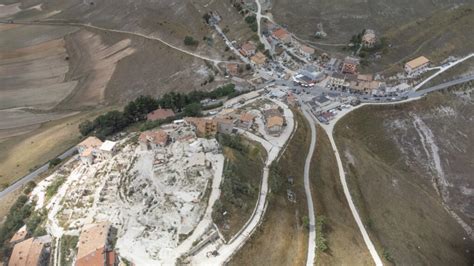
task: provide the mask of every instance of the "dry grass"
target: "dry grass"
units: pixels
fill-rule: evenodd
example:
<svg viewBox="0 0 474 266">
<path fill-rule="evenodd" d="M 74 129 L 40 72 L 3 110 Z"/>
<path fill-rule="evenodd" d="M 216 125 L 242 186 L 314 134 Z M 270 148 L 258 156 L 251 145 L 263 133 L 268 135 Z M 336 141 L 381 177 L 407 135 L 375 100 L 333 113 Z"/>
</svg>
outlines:
<svg viewBox="0 0 474 266">
<path fill-rule="evenodd" d="M 301 152 L 307 150 L 311 139 L 309 128 L 301 114 L 297 111 L 296 116 L 298 124 L 298 128 L 278 163 L 281 168 L 281 176 L 285 179 L 283 189 L 278 193 L 273 193 L 269 195 L 269 200 L 268 207 L 263 220 L 263 224 L 256 231 L 251 238 L 229 263 L 231 265 L 301 265 L 305 264 L 308 238 L 308 232 L 302 223 L 303 217 L 307 215 L 307 206 L 304 192 L 303 177 L 303 173 L 305 157 Z M 288 201 L 286 193 L 286 187 L 295 192 L 297 203 L 292 203 Z M 287 176 L 294 176 L 294 185 L 290 186 L 286 181 Z"/>
<path fill-rule="evenodd" d="M 55 121 L 45 123 L 38 129 L 27 134 L 5 139 L 0 144 L 0 183 L 10 183 L 28 173 L 33 169 L 56 157 L 64 151 L 78 143 L 81 137 L 78 128 L 79 123 L 97 115 L 101 112 L 98 110 L 94 111 L 84 112 L 80 114 Z"/>
<path fill-rule="evenodd" d="M 228 191 L 224 189 L 219 200 L 222 204 L 222 210 L 228 212 L 221 221 L 215 221 L 221 232 L 228 241 L 240 230 L 250 217 L 255 207 L 262 176 L 266 154 L 265 150 L 258 143 L 250 142 L 243 140 L 242 143 L 249 146 L 249 151 L 245 153 L 229 147 L 224 147 L 223 150 L 224 155 L 227 160 L 224 174 L 224 178 L 229 178 L 242 184 L 250 185 L 252 189 L 249 193 L 234 192 L 233 196 L 225 195 Z M 241 202 L 241 206 L 234 204 L 229 200 Z M 226 173 L 231 169 L 232 173 Z"/>
<path fill-rule="evenodd" d="M 414 158 L 406 159 L 400 150 L 424 149 L 414 142 L 408 147 L 399 147 L 392 137 L 397 133 L 384 126 L 387 121 L 409 119 L 409 112 L 421 114 L 435 108 L 451 98 L 436 93 L 423 100 L 393 107 L 365 107 L 357 110 L 343 118 L 336 127 L 336 140 L 347 174 L 348 185 L 360 215 L 368 230 L 370 236 L 378 248 L 380 255 L 384 249 L 393 257 L 396 264 L 407 265 L 419 264 L 430 265 L 468 265 L 472 258 L 465 250 L 473 250 L 473 243 L 467 239 L 465 233 L 459 225 L 445 210 L 438 195 L 431 182 L 432 174 L 425 169 L 427 162 L 422 158 Z M 416 137 L 415 129 L 409 129 L 411 133 L 405 139 L 411 141 Z M 437 125 L 433 130 L 439 129 L 443 125 Z M 459 166 L 456 171 L 460 171 Z"/>
<path fill-rule="evenodd" d="M 328 250 L 324 252 L 317 251 L 317 265 L 368 265 L 372 264 L 372 260 L 349 208 L 340 182 L 338 170 L 332 147 L 326 134 L 322 128 L 318 126 L 317 131 L 317 141 L 315 153 L 312 160 L 310 177 L 313 197 L 315 204 L 317 218 L 321 216 L 326 217 L 326 227 L 323 232 L 328 242 Z"/>
</svg>

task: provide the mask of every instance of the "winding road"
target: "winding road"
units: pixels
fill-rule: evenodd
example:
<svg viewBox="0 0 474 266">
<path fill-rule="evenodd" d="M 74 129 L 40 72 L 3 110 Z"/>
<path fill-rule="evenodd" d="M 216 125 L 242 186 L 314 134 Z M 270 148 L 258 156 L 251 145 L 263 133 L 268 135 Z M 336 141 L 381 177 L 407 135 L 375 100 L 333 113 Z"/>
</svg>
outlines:
<svg viewBox="0 0 474 266">
<path fill-rule="evenodd" d="M 310 126 L 311 130 L 311 141 L 310 145 L 306 159 L 304 169 L 304 185 L 307 202 L 308 209 L 309 225 L 309 232 L 308 245 L 306 265 L 310 266 L 314 265 L 316 256 L 316 218 L 314 208 L 309 177 L 311 162 L 314 152 L 316 144 L 316 130 L 314 121 L 309 112 L 306 108 L 302 108 L 303 113 Z"/>
</svg>

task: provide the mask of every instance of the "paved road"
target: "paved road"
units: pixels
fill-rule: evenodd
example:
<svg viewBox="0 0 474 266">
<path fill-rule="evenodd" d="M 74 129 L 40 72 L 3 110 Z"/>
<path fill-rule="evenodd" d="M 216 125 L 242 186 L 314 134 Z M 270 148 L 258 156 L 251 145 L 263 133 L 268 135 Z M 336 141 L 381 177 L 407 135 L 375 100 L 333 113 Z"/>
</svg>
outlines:
<svg viewBox="0 0 474 266">
<path fill-rule="evenodd" d="M 441 66 L 439 67 L 439 71 L 430 76 L 420 83 L 415 86 L 414 89 L 415 91 L 421 88 L 421 87 L 432 79 L 446 71 L 451 68 L 473 57 L 474 57 L 474 53 L 472 53 L 456 61 L 452 62 L 445 66 Z"/>
<path fill-rule="evenodd" d="M 464 77 L 437 85 L 426 89 L 419 90 L 413 93 L 414 98 L 415 97 L 418 97 L 424 95 L 424 94 L 440 90 L 456 85 L 467 82 L 473 80 L 474 80 L 474 75 L 470 75 L 472 76 L 468 76 Z"/>
<path fill-rule="evenodd" d="M 316 231 L 315 227 L 316 223 L 316 219 L 310 184 L 309 177 L 311 162 L 314 152 L 316 144 L 316 130 L 314 121 L 311 115 L 307 109 L 303 107 L 303 113 L 310 126 L 311 130 L 311 142 L 306 159 L 304 169 L 304 182 L 305 192 L 307 200 L 308 209 L 309 225 L 309 233 L 307 254 L 307 258 L 306 265 L 311 266 L 315 264 L 316 252 Z"/>
<path fill-rule="evenodd" d="M 262 16 L 261 11 L 261 5 L 259 0 L 255 0 L 255 1 L 257 5 L 256 19 L 258 28 L 257 27 L 257 31 L 260 41 L 260 42 L 264 44 L 266 49 L 270 50 L 270 54 L 273 54 L 273 51 L 271 46 L 268 42 L 266 38 L 261 34 L 261 20 Z"/>
<path fill-rule="evenodd" d="M 56 21 L 48 20 L 50 21 L 14 21 L 12 24 L 7 21 L 0 21 L 1 24 L 7 24 L 30 25 L 39 25 L 62 26 L 72 26 L 88 28 L 104 31 L 132 35 L 144 38 L 150 40 L 158 41 L 167 46 L 171 48 L 194 57 L 196 57 L 208 61 L 216 63 L 235 63 L 235 61 L 229 61 L 225 60 L 215 59 L 192 52 L 179 47 L 167 42 L 159 37 L 147 35 L 141 33 L 121 30 L 100 27 L 89 24 L 72 22 Z"/>
<path fill-rule="evenodd" d="M 23 185 L 36 178 L 41 174 L 47 171 L 49 166 L 49 162 L 48 162 L 34 171 L 23 177 L 19 179 L 8 187 L 0 192 L 0 200 L 4 198 L 5 196 L 21 187 Z M 59 156 L 57 156 L 61 159 L 64 159 L 72 155 L 77 151 L 76 147 L 73 147 L 68 150 Z"/>
</svg>

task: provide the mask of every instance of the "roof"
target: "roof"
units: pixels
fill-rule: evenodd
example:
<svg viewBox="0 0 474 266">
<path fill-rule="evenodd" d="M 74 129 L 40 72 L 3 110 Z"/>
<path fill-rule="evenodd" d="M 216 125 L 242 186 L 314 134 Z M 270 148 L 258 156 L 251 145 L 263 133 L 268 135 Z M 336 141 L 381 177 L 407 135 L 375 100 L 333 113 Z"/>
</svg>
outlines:
<svg viewBox="0 0 474 266">
<path fill-rule="evenodd" d="M 283 117 L 279 116 L 272 116 L 267 119 L 267 127 L 270 128 L 274 126 L 282 126 L 284 121 Z"/>
<path fill-rule="evenodd" d="M 82 157 L 86 157 L 90 156 L 93 153 L 94 149 L 95 148 L 90 147 L 86 147 L 88 148 L 84 149 L 80 155 Z"/>
<path fill-rule="evenodd" d="M 21 241 L 25 239 L 28 233 L 26 227 L 26 225 L 24 225 L 16 232 L 12 238 L 11 237 L 10 243 Z"/>
<path fill-rule="evenodd" d="M 85 225 L 82 230 L 80 234 L 78 244 L 77 261 L 77 265 L 97 265 L 91 263 L 96 261 L 104 253 L 107 242 L 110 225 L 109 221 L 99 222 L 101 223 Z M 80 260 L 83 262 L 87 262 L 87 264 L 79 264 Z M 103 265 L 104 261 L 99 265 Z"/>
<path fill-rule="evenodd" d="M 345 79 L 345 75 L 344 74 L 335 72 L 336 73 L 334 73 L 330 76 L 335 79 Z"/>
<path fill-rule="evenodd" d="M 246 50 L 244 51 L 248 52 L 256 50 L 256 48 L 255 44 L 254 44 L 251 42 L 247 42 L 241 46 L 241 49 Z"/>
<path fill-rule="evenodd" d="M 141 133 L 139 137 L 139 141 L 143 142 L 147 142 L 148 141 L 156 144 L 163 145 L 168 141 L 168 135 L 165 131 L 161 130 L 157 130 L 159 131 L 146 131 Z"/>
<path fill-rule="evenodd" d="M 99 248 L 80 258 L 77 258 L 75 266 L 105 266 L 106 254 L 105 246 Z"/>
<path fill-rule="evenodd" d="M 289 34 L 285 29 L 281 28 L 278 29 L 272 32 L 272 35 L 281 40 L 286 39 L 289 35 Z"/>
<path fill-rule="evenodd" d="M 430 62 L 426 57 L 422 56 L 419 57 L 410 61 L 406 63 L 406 65 L 413 69 L 417 68 L 421 66 Z"/>
<path fill-rule="evenodd" d="M 101 145 L 100 150 L 107 151 L 112 151 L 116 145 L 116 142 L 111 141 L 107 140 Z"/>
<path fill-rule="evenodd" d="M 186 121 L 189 123 L 193 124 L 198 132 L 204 133 L 206 132 L 206 128 L 211 130 L 214 129 L 213 126 L 217 126 L 217 121 L 213 120 L 214 119 L 209 119 L 194 117 L 186 117 L 185 120 Z"/>
<path fill-rule="evenodd" d="M 226 63 L 226 68 L 229 73 L 232 74 L 237 74 L 238 72 L 238 64 L 236 63 L 228 63 L 227 65 Z"/>
<path fill-rule="evenodd" d="M 152 121 L 154 121 L 164 119 L 175 116 L 175 114 L 172 109 L 169 109 L 159 108 L 147 114 L 147 120 Z"/>
<path fill-rule="evenodd" d="M 375 40 L 376 36 L 374 31 L 370 29 L 366 29 L 368 30 L 365 30 L 364 35 L 362 37 L 362 41 L 370 42 Z"/>
<path fill-rule="evenodd" d="M 308 46 L 304 45 L 303 44 L 300 48 L 300 50 L 304 52 L 309 54 L 313 54 L 315 51 L 316 50 Z"/>
<path fill-rule="evenodd" d="M 358 76 L 357 74 L 357 79 L 363 81 L 372 81 L 373 79 L 373 75 L 369 74 L 363 74 L 365 75 L 360 74 Z"/>
<path fill-rule="evenodd" d="M 253 56 L 252 55 L 251 60 L 256 64 L 264 64 L 266 60 L 266 58 L 264 54 L 260 52 L 258 52 Z"/>
<path fill-rule="evenodd" d="M 85 139 L 85 140 L 78 144 L 78 146 L 81 146 L 87 149 L 88 148 L 99 148 L 103 143 L 101 140 L 96 137 L 92 136 L 89 137 Z"/>
<path fill-rule="evenodd" d="M 241 113 L 240 120 L 243 122 L 249 122 L 254 121 L 252 120 L 256 117 L 252 114 L 247 112 L 242 114 Z"/>
<path fill-rule="evenodd" d="M 46 238 L 30 238 L 28 239 L 16 244 L 13 249 L 11 257 L 10 257 L 8 265 L 13 266 L 22 266 L 39 265 L 41 257 L 45 244 L 49 242 Z"/>
<path fill-rule="evenodd" d="M 351 64 L 358 65 L 359 63 L 359 59 L 353 57 L 349 57 L 349 56 L 344 59 L 344 64 Z"/>
</svg>

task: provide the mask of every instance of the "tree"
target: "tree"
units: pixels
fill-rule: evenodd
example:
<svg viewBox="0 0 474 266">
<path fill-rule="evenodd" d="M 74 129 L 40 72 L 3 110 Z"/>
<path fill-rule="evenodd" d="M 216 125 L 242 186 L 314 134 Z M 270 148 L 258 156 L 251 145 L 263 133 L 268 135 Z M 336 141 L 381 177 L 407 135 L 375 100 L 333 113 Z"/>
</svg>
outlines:
<svg viewBox="0 0 474 266">
<path fill-rule="evenodd" d="M 256 16 L 254 15 L 250 15 L 245 17 L 245 21 L 249 24 L 252 24 L 256 22 Z"/>
<path fill-rule="evenodd" d="M 184 111 L 183 111 L 185 116 L 201 116 L 202 114 L 201 112 L 202 108 L 200 104 L 201 103 L 193 103 L 189 104 L 184 107 Z"/>
<path fill-rule="evenodd" d="M 125 106 L 124 111 L 124 116 L 128 119 L 134 122 L 139 121 L 145 120 L 148 113 L 158 108 L 159 106 L 159 101 L 150 96 L 139 96 L 139 97 L 134 100 L 135 101 L 130 102 Z"/>
<path fill-rule="evenodd" d="M 57 157 L 58 158 L 51 159 L 49 162 L 49 168 L 53 168 L 61 163 L 61 159 Z"/>
<path fill-rule="evenodd" d="M 196 40 L 191 36 L 186 36 L 184 39 L 184 44 L 188 46 L 194 46 L 198 45 L 199 42 Z"/>
<path fill-rule="evenodd" d="M 81 135 L 86 136 L 90 134 L 90 133 L 94 131 L 95 127 L 94 123 L 88 120 L 87 120 L 79 124 L 79 128 Z"/>
</svg>

